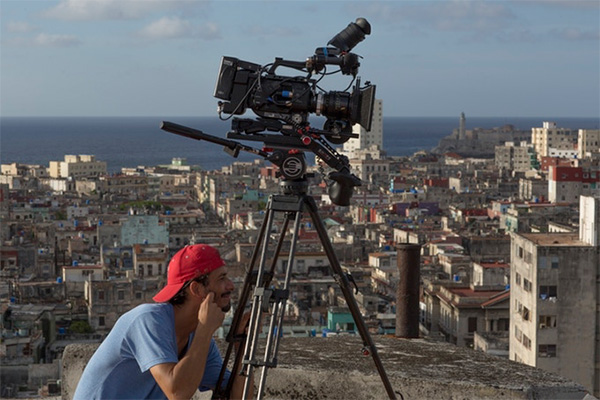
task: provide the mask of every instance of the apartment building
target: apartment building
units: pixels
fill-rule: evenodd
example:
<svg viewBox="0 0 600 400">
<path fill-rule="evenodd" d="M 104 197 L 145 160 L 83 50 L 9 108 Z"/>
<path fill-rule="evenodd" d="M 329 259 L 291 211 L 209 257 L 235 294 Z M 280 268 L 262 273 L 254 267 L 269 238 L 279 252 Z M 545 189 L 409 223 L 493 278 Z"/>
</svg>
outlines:
<svg viewBox="0 0 600 400">
<path fill-rule="evenodd" d="M 135 244 L 133 247 L 133 270 L 134 276 L 139 278 L 161 276 L 166 276 L 169 257 L 169 250 L 167 244 Z"/>
<path fill-rule="evenodd" d="M 579 129 L 578 134 L 578 144 L 577 148 L 578 154 L 578 159 L 582 159 L 586 157 L 590 157 L 592 153 L 600 153 L 600 130 Z"/>
<path fill-rule="evenodd" d="M 575 130 L 557 127 L 555 122 L 543 122 L 542 127 L 533 127 L 531 137 L 532 144 L 539 160 L 542 157 L 550 155 L 551 149 L 562 150 L 573 150 L 577 142 L 577 135 Z"/>
<path fill-rule="evenodd" d="M 498 167 L 509 171 L 524 172 L 531 170 L 536 163 L 534 162 L 535 158 L 532 146 L 528 146 L 526 142 L 522 142 L 517 145 L 513 142 L 507 142 L 502 146 L 495 146 L 495 165 Z"/>
<path fill-rule="evenodd" d="M 600 217 L 600 198 L 581 196 L 579 233 L 512 233 L 510 322 L 511 330 L 509 342 L 510 359 L 519 362 L 560 374 L 583 385 L 597 396 L 600 392 L 600 346 L 598 309 L 600 311 L 598 295 L 600 288 L 598 281 L 600 261 L 599 256 L 598 237 Z"/>
<path fill-rule="evenodd" d="M 552 166 L 549 169 L 548 184 L 548 200 L 553 203 L 559 202 L 574 203 L 579 203 L 579 195 L 591 195 L 600 193 L 600 170 L 589 170 L 578 167 Z"/>
<path fill-rule="evenodd" d="M 64 161 L 50 161 L 49 166 L 49 176 L 52 178 L 67 178 L 72 177 L 76 179 L 86 177 L 95 177 L 107 174 L 107 163 L 103 161 L 97 161 L 93 155 L 64 155 Z"/>
</svg>

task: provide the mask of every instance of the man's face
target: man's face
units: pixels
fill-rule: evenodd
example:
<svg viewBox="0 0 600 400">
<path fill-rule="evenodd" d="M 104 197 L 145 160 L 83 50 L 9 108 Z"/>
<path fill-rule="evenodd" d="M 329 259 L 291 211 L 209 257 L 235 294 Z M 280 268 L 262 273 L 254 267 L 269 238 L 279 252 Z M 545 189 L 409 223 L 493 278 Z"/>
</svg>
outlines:
<svg viewBox="0 0 600 400">
<path fill-rule="evenodd" d="M 233 283 L 228 276 L 228 271 L 226 266 L 223 266 L 209 273 L 208 278 L 208 282 L 206 286 L 208 292 L 213 292 L 214 294 L 215 303 L 226 313 L 231 307 L 231 294 L 234 289 Z"/>
</svg>

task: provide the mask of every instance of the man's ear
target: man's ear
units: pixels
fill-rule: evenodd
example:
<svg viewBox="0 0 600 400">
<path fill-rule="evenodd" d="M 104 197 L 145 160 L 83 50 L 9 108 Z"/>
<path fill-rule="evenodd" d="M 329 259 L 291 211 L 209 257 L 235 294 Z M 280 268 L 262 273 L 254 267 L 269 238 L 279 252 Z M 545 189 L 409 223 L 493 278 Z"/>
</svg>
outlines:
<svg viewBox="0 0 600 400">
<path fill-rule="evenodd" d="M 202 284 L 198 282 L 194 281 L 190 284 L 189 288 L 191 295 L 198 298 L 202 299 L 202 300 L 207 296 L 208 292 L 206 287 Z"/>
</svg>

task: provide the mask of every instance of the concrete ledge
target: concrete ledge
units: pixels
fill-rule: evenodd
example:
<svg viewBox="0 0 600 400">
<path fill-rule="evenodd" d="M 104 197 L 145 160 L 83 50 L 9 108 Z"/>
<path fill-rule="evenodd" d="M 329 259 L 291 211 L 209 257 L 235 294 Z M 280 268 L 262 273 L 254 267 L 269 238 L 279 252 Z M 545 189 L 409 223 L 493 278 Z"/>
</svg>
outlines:
<svg viewBox="0 0 600 400">
<path fill-rule="evenodd" d="M 403 339 L 375 336 L 374 340 L 392 386 L 407 399 L 585 399 L 593 399 L 582 386 L 567 379 L 544 371 L 468 349 L 424 339 Z M 362 356 L 362 342 L 359 337 L 344 337 L 329 338 L 282 338 L 279 353 L 279 366 L 268 371 L 266 397 L 273 399 L 314 399 L 321 398 L 345 400 L 352 397 L 359 399 L 380 399 L 388 398 L 371 356 Z M 87 361 L 97 345 L 68 345 L 63 356 L 63 399 L 71 399 L 80 376 Z M 224 347 L 227 343 L 218 343 Z"/>
</svg>

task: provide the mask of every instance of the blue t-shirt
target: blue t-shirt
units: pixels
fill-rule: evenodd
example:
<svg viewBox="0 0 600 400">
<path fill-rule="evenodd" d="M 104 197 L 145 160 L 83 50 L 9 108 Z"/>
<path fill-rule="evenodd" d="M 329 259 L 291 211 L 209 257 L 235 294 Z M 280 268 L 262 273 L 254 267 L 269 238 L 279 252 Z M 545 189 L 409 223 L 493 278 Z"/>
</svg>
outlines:
<svg viewBox="0 0 600 400">
<path fill-rule="evenodd" d="M 163 363 L 177 363 L 178 359 L 173 306 L 168 303 L 157 303 L 153 304 L 143 304 L 122 315 L 108 335 L 91 358 L 82 375 L 74 395 L 74 400 L 109 399 L 165 399 L 166 397 L 149 370 L 152 366 Z M 202 391 L 215 389 L 223 361 L 214 341 L 212 339 L 202 380 L 199 389 Z M 223 388 L 227 384 L 230 374 L 228 370 L 223 381 Z M 193 339 L 191 334 L 188 344 Z"/>
</svg>

